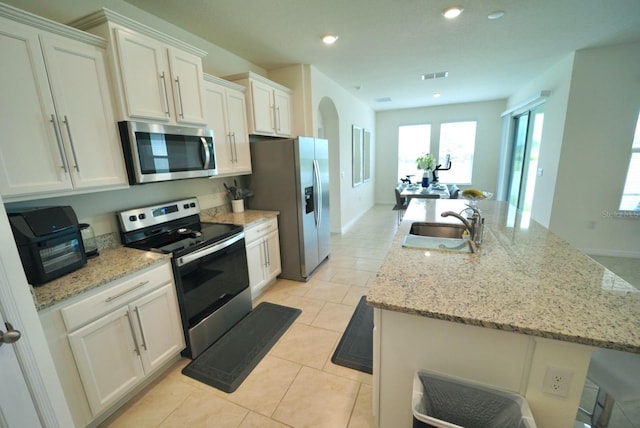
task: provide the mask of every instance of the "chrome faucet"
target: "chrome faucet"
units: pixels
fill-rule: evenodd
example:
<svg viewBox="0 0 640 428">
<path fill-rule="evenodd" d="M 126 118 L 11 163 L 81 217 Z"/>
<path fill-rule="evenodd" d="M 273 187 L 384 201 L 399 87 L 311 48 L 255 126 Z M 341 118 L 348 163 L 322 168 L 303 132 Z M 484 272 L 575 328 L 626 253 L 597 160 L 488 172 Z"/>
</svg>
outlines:
<svg viewBox="0 0 640 428">
<path fill-rule="evenodd" d="M 446 211 L 441 213 L 441 216 L 444 217 L 452 216 L 458 218 L 462 222 L 469 233 L 471 239 L 475 244 L 480 245 L 482 241 L 483 230 L 484 222 L 480 213 L 478 209 L 472 206 L 467 204 L 466 206 L 474 211 L 470 221 L 462 216 L 461 214 L 464 210 L 459 213 L 451 211 Z"/>
</svg>

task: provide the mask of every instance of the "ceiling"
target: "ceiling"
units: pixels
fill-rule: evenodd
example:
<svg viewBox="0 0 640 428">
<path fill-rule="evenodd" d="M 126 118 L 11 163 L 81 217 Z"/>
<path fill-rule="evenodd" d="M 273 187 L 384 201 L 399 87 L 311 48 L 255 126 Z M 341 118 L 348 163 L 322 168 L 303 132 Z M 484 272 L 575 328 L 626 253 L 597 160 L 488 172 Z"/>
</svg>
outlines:
<svg viewBox="0 0 640 428">
<path fill-rule="evenodd" d="M 640 40 L 640 0 L 271 0 L 125 0 L 126 2 L 187 30 L 267 70 L 300 63 L 311 64 L 375 110 L 382 110 L 488 100 L 507 98 L 523 85 L 574 51 L 585 48 Z M 441 14 L 445 8 L 457 4 L 465 9 L 455 20 L 446 20 Z M 328 32 L 340 36 L 336 44 L 329 47 L 322 45 L 319 38 Z M 448 71 L 448 78 L 422 81 L 421 74 Z M 488 20 L 488 14 L 498 10 L 506 12 L 502 19 Z M 35 0 L 7 0 L 17 6 Z M 442 94 L 439 98 L 432 97 L 435 92 Z M 104 0 L 103 5 L 109 8 L 109 1 Z"/>
</svg>

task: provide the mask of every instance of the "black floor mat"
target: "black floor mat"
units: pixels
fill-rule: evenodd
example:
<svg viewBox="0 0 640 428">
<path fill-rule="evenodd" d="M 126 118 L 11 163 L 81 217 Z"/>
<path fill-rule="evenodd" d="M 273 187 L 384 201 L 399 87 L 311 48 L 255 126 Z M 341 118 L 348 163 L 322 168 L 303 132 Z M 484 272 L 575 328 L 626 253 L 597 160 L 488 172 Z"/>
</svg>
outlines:
<svg viewBox="0 0 640 428">
<path fill-rule="evenodd" d="M 182 373 L 187 376 L 229 393 L 235 391 L 239 386 L 299 315 L 302 310 L 265 302 L 262 302 L 223 336 L 183 369 Z"/>
<path fill-rule="evenodd" d="M 331 360 L 335 364 L 347 367 L 367 373 L 372 374 L 373 334 L 373 308 L 366 304 L 366 296 L 362 296 Z"/>
</svg>

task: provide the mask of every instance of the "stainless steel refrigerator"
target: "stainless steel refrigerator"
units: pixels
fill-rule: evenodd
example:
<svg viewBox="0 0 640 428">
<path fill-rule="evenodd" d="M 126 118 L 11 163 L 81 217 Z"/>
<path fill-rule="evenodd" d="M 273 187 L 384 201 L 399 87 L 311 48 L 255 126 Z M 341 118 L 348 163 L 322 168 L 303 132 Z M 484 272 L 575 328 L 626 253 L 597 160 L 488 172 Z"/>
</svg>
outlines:
<svg viewBox="0 0 640 428">
<path fill-rule="evenodd" d="M 309 137 L 299 137 L 294 139 L 273 139 L 252 141 L 250 145 L 252 162 L 251 189 L 255 194 L 247 200 L 250 209 L 276 210 L 280 212 L 278 219 L 282 269 L 281 278 L 307 282 L 313 272 L 330 254 L 329 176 L 328 153 L 328 140 Z"/>
</svg>

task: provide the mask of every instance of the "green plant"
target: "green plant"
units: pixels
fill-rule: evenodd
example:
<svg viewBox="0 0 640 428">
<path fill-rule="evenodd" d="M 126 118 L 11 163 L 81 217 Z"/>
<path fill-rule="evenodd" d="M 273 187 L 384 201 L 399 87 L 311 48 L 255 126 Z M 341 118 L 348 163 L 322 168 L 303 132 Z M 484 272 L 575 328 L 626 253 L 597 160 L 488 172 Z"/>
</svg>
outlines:
<svg viewBox="0 0 640 428">
<path fill-rule="evenodd" d="M 428 153 L 425 153 L 416 159 L 417 164 L 417 168 L 421 170 L 434 170 L 436 165 L 435 164 L 435 158 L 432 154 Z"/>
</svg>

